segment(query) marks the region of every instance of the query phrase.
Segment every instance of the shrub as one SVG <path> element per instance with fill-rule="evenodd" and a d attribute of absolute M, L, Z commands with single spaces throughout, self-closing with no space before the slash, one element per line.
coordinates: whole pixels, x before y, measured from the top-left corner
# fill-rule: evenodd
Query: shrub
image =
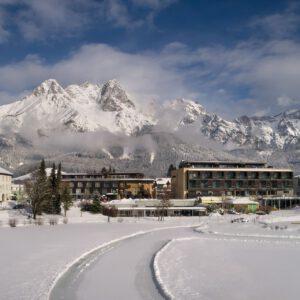
<path fill-rule="evenodd" d="M 53 226 L 58 224 L 58 219 L 56 217 L 53 217 L 49 218 L 49 225 L 52 225 Z"/>
<path fill-rule="evenodd" d="M 14 218 L 10 218 L 8 221 L 9 226 L 12 227 L 16 227 L 18 222 L 18 220 Z"/>
<path fill-rule="evenodd" d="M 44 221 L 42 217 L 39 217 L 34 221 L 35 225 L 39 225 L 40 226 L 44 224 Z"/>

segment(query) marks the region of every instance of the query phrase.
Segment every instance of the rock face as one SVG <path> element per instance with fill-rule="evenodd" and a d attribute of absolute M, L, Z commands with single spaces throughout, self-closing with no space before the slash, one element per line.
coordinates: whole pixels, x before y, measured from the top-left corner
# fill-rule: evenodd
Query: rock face
<path fill-rule="evenodd" d="M 128 97 L 126 93 L 121 87 L 119 83 L 114 79 L 110 80 L 106 83 L 104 85 L 101 91 L 100 98 L 98 101 L 100 104 L 103 111 L 121 111 L 124 109 L 135 109 L 135 105 L 134 104 Z"/>
<path fill-rule="evenodd" d="M 172 111 L 174 115 L 181 113 L 179 119 L 174 122 L 173 127 L 176 131 L 180 127 L 195 125 L 196 123 L 201 132 L 208 137 L 224 144 L 231 144 L 237 147 L 244 146 L 256 149 L 283 149 L 291 147 L 299 143 L 300 135 L 300 109 L 284 112 L 275 116 L 251 117 L 243 116 L 231 121 L 226 120 L 215 114 L 210 114 L 199 104 L 190 100 L 181 99 L 173 101 L 166 106 L 165 109 Z"/>
<path fill-rule="evenodd" d="M 282 159 L 283 163 L 299 164 L 300 158 L 299 150 L 300 128 L 300 109 L 284 112 L 274 116 L 252 117 L 246 115 L 233 120 L 228 120 L 209 112 L 201 105 L 193 100 L 177 99 L 155 106 L 155 112 L 150 114 L 141 111 L 116 80 L 110 80 L 103 85 L 88 83 L 70 85 L 64 88 L 54 79 L 49 79 L 40 84 L 31 94 L 18 101 L 0 107 L 0 163 L 9 168 L 16 169 L 25 164 L 34 162 L 45 156 L 49 159 L 67 161 L 66 155 L 76 152 L 80 156 L 70 159 L 70 164 L 84 160 L 86 165 L 95 165 L 95 160 L 104 164 L 120 165 L 126 169 L 136 165 L 136 169 L 151 170 L 159 176 L 163 172 L 160 166 L 190 158 L 197 159 L 238 159 L 263 159 L 277 162 Z M 60 137 L 60 146 L 55 146 L 55 151 L 49 146 Z M 86 135 L 94 134 L 92 139 L 85 140 Z M 211 141 L 218 145 L 212 150 Z M 68 150 L 63 146 L 69 145 Z M 73 148 L 74 138 L 76 142 Z"/>

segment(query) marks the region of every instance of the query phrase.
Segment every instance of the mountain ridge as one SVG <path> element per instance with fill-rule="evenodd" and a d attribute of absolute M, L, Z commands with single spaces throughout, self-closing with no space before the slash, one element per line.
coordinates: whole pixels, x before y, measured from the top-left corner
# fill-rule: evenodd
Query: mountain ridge
<path fill-rule="evenodd" d="M 300 157 L 299 152 L 300 124 L 300 110 L 285 111 L 274 116 L 249 116 L 245 115 L 231 120 L 227 120 L 213 113 L 208 112 L 201 104 L 196 101 L 183 98 L 167 101 L 161 104 L 156 104 L 154 114 L 149 114 L 146 106 L 143 111 L 137 108 L 137 99 L 132 100 L 117 80 L 113 79 L 103 84 L 95 84 L 87 82 L 80 84 L 71 84 L 64 88 L 54 79 L 48 79 L 35 88 L 32 93 L 15 102 L 0 106 L 0 148 L 1 158 L 0 163 L 11 169 L 16 169 L 25 164 L 34 162 L 38 158 L 45 156 L 53 160 L 67 152 L 89 152 L 92 159 L 97 159 L 97 155 L 107 163 L 117 159 L 120 164 L 127 160 L 127 169 L 141 159 L 143 164 L 151 168 L 155 165 L 167 164 L 161 160 L 166 156 L 161 151 L 173 151 L 177 161 L 190 156 L 194 159 L 204 157 L 209 158 L 208 152 L 215 159 L 226 157 L 230 159 L 247 159 L 251 152 L 251 158 L 269 160 L 276 153 L 283 153 L 285 162 L 292 160 L 297 162 Z M 162 141 L 157 142 L 155 136 L 164 136 L 167 142 L 162 146 L 163 150 L 159 149 Z M 180 144 L 184 145 L 185 153 L 180 150 Z M 196 157 L 190 152 L 196 151 Z M 170 158 L 167 162 L 174 163 Z M 174 134 L 175 139 L 171 138 L 167 141 Z M 45 144 L 42 149 L 40 144 Z M 141 151 L 146 153 L 141 156 Z"/>

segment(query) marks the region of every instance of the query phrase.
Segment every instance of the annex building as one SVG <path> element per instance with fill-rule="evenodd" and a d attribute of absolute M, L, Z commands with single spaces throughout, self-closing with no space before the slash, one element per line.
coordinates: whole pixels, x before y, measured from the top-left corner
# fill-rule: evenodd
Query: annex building
<path fill-rule="evenodd" d="M 216 196 L 220 197 L 225 196 L 293 196 L 293 171 L 289 168 L 273 168 L 265 163 L 255 162 L 232 162 L 210 161 L 182 161 L 179 165 L 178 169 L 172 171 L 171 184 L 173 198 L 192 198 L 204 196 Z"/>
<path fill-rule="evenodd" d="M 74 199 L 88 199 L 92 197 L 92 195 L 96 193 L 102 196 L 106 196 L 110 199 L 116 199 L 133 197 L 152 198 L 154 179 L 149 178 L 145 178 L 143 173 L 118 173 L 114 172 L 112 173 L 70 173 L 62 174 L 62 181 L 68 184 L 71 194 Z"/>

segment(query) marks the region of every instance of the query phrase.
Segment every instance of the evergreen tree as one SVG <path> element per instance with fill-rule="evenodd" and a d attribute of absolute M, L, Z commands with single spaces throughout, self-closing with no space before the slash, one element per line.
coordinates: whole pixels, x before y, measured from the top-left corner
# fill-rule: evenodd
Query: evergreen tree
<path fill-rule="evenodd" d="M 45 203 L 43 210 L 45 213 L 52 214 L 56 214 L 54 205 L 55 201 L 57 184 L 56 183 L 56 167 L 54 163 L 52 165 L 51 173 L 48 179 L 49 186 L 50 192 L 50 196 L 47 202 L 48 203 Z"/>
<path fill-rule="evenodd" d="M 70 193 L 68 186 L 65 184 L 61 187 L 60 200 L 60 201 L 62 204 L 64 212 L 64 216 L 66 217 L 67 212 L 70 208 L 71 207 L 73 202 Z"/>
<path fill-rule="evenodd" d="M 104 166 L 101 171 L 101 175 L 102 174 L 105 176 L 103 177 L 107 177 L 108 171 Z"/>
<path fill-rule="evenodd" d="M 57 171 L 56 178 L 55 194 L 54 209 L 56 214 L 60 214 L 61 212 L 61 202 L 62 204 L 61 197 L 61 190 L 62 178 L 61 163 L 59 163 Z"/>
<path fill-rule="evenodd" d="M 27 192 L 30 198 L 33 216 L 35 220 L 37 215 L 42 213 L 45 204 L 49 202 L 50 191 L 49 188 L 49 183 L 48 183 L 44 159 L 43 159 L 37 172 L 34 173 L 34 180 L 32 183 L 28 183 L 26 186 Z"/>
<path fill-rule="evenodd" d="M 176 170 L 176 167 L 172 164 L 171 164 L 168 169 L 167 174 L 168 177 L 171 177 L 171 174 L 173 170 Z"/>
<path fill-rule="evenodd" d="M 99 194 L 95 193 L 94 193 L 93 197 L 93 201 L 91 209 L 91 212 L 96 213 L 100 213 L 102 211 L 102 207 L 101 207 L 99 198 Z"/>

